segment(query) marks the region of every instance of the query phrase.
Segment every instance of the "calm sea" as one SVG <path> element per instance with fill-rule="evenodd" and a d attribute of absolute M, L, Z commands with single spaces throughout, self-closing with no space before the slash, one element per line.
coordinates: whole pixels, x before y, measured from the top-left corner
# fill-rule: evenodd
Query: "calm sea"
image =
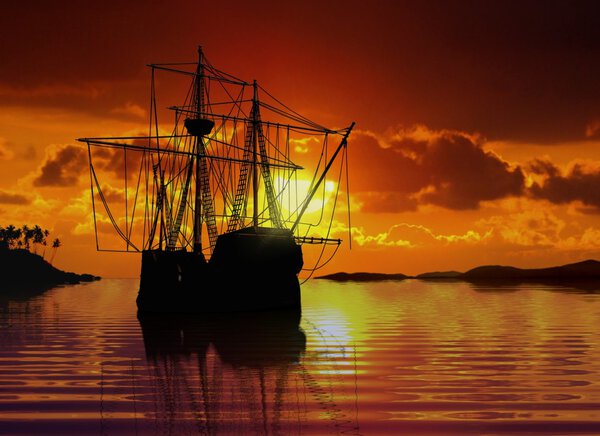
<path fill-rule="evenodd" d="M 58 288 L 28 298 L 0 297 L 0 434 L 72 435 L 317 434 L 413 435 L 600 434 L 600 292 L 539 286 L 479 287 L 464 283 L 415 281 L 368 283 L 338 283 L 316 280 L 303 285 L 303 312 L 300 320 L 293 314 L 187 318 L 179 317 L 137 320 L 135 304 L 137 280 L 104 280 L 96 283 Z"/>

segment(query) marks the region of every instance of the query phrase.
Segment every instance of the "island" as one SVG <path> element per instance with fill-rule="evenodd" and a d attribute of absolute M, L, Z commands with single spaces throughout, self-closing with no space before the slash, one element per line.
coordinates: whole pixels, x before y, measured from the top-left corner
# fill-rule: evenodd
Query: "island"
<path fill-rule="evenodd" d="M 47 240 L 50 232 L 37 225 L 17 227 L 11 224 L 5 227 L 0 227 L 0 289 L 5 293 L 11 290 L 41 290 L 64 284 L 74 284 L 99 280 L 100 277 L 89 274 L 78 274 L 57 269 L 51 264 L 61 243 L 57 237 L 50 245 Z M 44 258 L 47 253 L 50 261 Z"/>
<path fill-rule="evenodd" d="M 402 274 L 396 274 L 374 273 L 363 272 L 351 273 L 340 272 L 328 275 L 315 277 L 317 279 L 324 279 L 342 282 L 351 281 L 373 281 L 396 280 L 403 280 L 412 277 Z"/>
<path fill-rule="evenodd" d="M 32 253 L 25 249 L 4 249 L 0 248 L 0 272 L 2 279 L 2 287 L 6 288 L 51 287 L 63 284 L 74 284 L 99 280 L 100 277 L 89 274 L 78 274 L 71 272 L 67 272 L 57 269 L 39 255 Z"/>
<path fill-rule="evenodd" d="M 510 266 L 494 265 L 479 266 L 463 273 L 455 271 L 437 272 L 430 272 L 413 276 L 397 273 L 393 274 L 361 272 L 357 273 L 337 273 L 315 277 L 321 279 L 337 281 L 375 281 L 412 279 L 429 280 L 459 280 L 471 282 L 493 281 L 516 282 L 514 281 L 524 282 L 528 281 L 545 282 L 600 281 L 600 261 L 590 259 L 575 263 L 545 268 L 524 269 Z"/>

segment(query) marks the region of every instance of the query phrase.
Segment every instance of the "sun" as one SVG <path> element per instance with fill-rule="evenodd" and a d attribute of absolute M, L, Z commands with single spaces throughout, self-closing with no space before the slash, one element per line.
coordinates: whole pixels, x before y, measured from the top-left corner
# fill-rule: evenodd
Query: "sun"
<path fill-rule="evenodd" d="M 302 205 L 302 201 L 308 196 L 312 181 L 304 179 L 292 179 L 290 180 L 279 177 L 276 180 L 276 184 L 279 194 L 281 208 L 282 212 L 290 215 L 298 211 Z M 334 198 L 337 184 L 332 181 L 326 181 L 317 191 L 306 209 L 305 213 L 310 214 L 321 210 Z"/>

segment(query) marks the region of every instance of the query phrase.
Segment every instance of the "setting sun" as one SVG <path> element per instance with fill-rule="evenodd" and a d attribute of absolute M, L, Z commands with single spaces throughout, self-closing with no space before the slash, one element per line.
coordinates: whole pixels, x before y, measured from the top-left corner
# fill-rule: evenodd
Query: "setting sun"
<path fill-rule="evenodd" d="M 307 197 L 311 186 L 311 180 L 297 179 L 293 178 L 288 181 L 278 177 L 276 184 L 281 189 L 280 202 L 283 212 L 292 215 L 298 211 L 302 204 L 302 200 Z M 325 209 L 329 204 L 331 199 L 334 198 L 336 190 L 336 183 L 332 181 L 326 181 L 323 185 L 317 192 L 307 207 L 305 213 L 310 214 Z"/>

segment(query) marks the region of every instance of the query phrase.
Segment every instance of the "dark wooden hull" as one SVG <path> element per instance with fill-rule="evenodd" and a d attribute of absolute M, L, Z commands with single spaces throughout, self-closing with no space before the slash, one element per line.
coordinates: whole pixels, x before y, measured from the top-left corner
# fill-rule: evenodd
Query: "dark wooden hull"
<path fill-rule="evenodd" d="M 203 255 L 184 251 L 147 250 L 142 253 L 142 265 L 140 287 L 137 299 L 137 304 L 139 312 L 187 313 L 253 311 L 279 309 L 301 309 L 300 285 L 297 276 L 303 265 L 301 247 L 295 243 L 290 231 L 277 229 L 259 228 L 257 232 L 252 229 L 244 229 L 219 236 L 211 259 L 207 262 Z"/>

